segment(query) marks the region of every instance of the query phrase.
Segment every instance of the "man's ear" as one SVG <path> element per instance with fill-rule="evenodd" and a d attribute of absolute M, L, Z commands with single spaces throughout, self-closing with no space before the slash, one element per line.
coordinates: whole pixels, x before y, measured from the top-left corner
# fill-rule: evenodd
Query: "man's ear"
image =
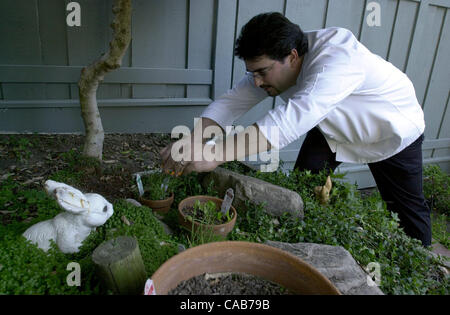
<path fill-rule="evenodd" d="M 301 57 L 298 54 L 298 50 L 297 52 L 296 48 L 293 48 L 290 53 L 289 56 L 289 60 L 291 64 L 298 60 Z"/>

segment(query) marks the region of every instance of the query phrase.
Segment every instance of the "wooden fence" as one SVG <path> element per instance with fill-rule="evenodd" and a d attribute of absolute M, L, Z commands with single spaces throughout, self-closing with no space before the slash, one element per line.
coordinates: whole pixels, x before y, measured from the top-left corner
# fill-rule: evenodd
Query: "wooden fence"
<path fill-rule="evenodd" d="M 449 99 L 450 66 L 447 60 L 450 53 L 450 0 L 175 0 L 133 0 L 132 31 L 132 42 L 120 69 L 107 75 L 98 92 L 99 105 L 105 131 L 109 133 L 143 133 L 170 132 L 175 125 L 193 126 L 193 121 L 211 101 L 228 89 L 241 78 L 245 70 L 244 62 L 233 56 L 233 45 L 242 26 L 255 14 L 271 11 L 281 12 L 305 30 L 336 26 L 348 28 L 372 51 L 391 62 L 408 75 L 414 84 L 417 96 L 424 109 L 426 124 L 425 140 L 423 148 L 425 163 L 438 163 L 448 172 L 450 168 L 450 110 L 447 110 Z M 66 25 L 68 0 L 1 0 L 0 6 L 0 133 L 38 132 L 43 133 L 79 133 L 84 131 L 79 105 L 77 84 L 82 67 L 94 61 L 107 50 L 111 38 L 112 0 L 80 0 L 81 14 L 81 27 Z M 342 165 L 338 170 L 348 172 L 347 179 L 363 188 L 374 184 L 366 165 Z M 237 121 L 236 125 L 249 125 L 261 117 L 270 109 L 284 102 L 277 97 L 264 100 Z M 293 168 L 303 137 L 282 150 L 280 155 L 287 169 Z M 369 15 L 374 13 L 374 6 L 379 5 L 380 24 L 374 25 L 368 21 Z"/>

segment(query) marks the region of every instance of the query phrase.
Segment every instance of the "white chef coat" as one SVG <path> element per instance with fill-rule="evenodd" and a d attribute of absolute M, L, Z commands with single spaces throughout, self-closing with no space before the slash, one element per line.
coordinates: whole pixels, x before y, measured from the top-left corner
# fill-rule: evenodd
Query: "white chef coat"
<path fill-rule="evenodd" d="M 325 29 L 304 32 L 308 39 L 309 48 L 304 57 L 301 70 L 295 85 L 279 95 L 287 103 L 277 106 L 256 122 L 258 126 L 274 126 L 279 128 L 279 144 L 275 142 L 267 128 L 260 129 L 273 147 L 280 149 L 291 143 L 316 126 L 324 136 L 331 150 L 336 153 L 336 161 L 352 163 L 369 163 L 384 160 L 396 154 L 412 143 L 424 132 L 425 126 L 423 111 L 416 97 L 413 85 L 406 75 L 390 63 L 372 53 L 356 39 L 350 31 L 343 28 L 333 27 Z M 253 78 L 246 76 L 226 93 L 210 104 L 203 112 L 201 116 L 214 120 L 225 129 L 252 107 L 268 96 L 263 89 L 256 87 Z"/>

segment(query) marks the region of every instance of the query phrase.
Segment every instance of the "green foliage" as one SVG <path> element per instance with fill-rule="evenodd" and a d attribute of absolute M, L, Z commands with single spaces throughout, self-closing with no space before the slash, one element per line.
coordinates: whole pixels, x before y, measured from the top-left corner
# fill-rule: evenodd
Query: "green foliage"
<path fill-rule="evenodd" d="M 323 185 L 328 174 L 324 172 L 318 175 L 313 175 L 309 172 L 293 172 L 288 175 L 278 171 L 273 173 L 264 173 L 256 172 L 254 176 L 275 184 L 297 191 L 302 196 L 305 206 L 304 210 L 305 216 L 303 222 L 287 213 L 280 217 L 272 217 L 264 212 L 264 205 L 258 205 L 248 204 L 249 210 L 245 213 L 238 213 L 237 226 L 229 237 L 234 240 L 243 240 L 261 242 L 270 240 L 294 243 L 299 242 L 307 242 L 341 246 L 348 250 L 361 266 L 365 266 L 370 262 L 378 262 L 381 267 L 381 289 L 388 294 L 449 294 L 449 284 L 443 277 L 438 266 L 439 261 L 431 257 L 429 252 L 421 246 L 420 241 L 409 238 L 398 225 L 398 217 L 387 210 L 385 204 L 378 194 L 362 200 L 354 185 L 340 182 L 336 176 L 332 174 L 333 186 L 330 197 L 330 204 L 326 206 L 320 205 L 314 196 L 313 190 L 316 185 Z"/>
<path fill-rule="evenodd" d="M 60 154 L 59 158 L 61 158 L 66 164 L 65 168 L 54 173 L 50 175 L 49 179 L 59 182 L 62 182 L 72 186 L 78 186 L 81 182 L 82 178 L 86 176 L 88 171 L 93 169 L 99 171 L 101 167 L 101 162 L 94 158 L 85 156 L 79 152 L 73 149 L 71 150 Z"/>
<path fill-rule="evenodd" d="M 381 267 L 381 289 L 388 294 L 449 294 L 449 284 L 442 276 L 438 267 L 439 261 L 431 257 L 428 251 L 421 246 L 419 241 L 411 239 L 398 227 L 398 218 L 387 210 L 378 193 L 362 200 L 354 185 L 340 182 L 341 176 L 332 175 L 333 183 L 329 204 L 325 206 L 319 204 L 314 195 L 314 186 L 323 185 L 328 174 L 313 175 L 309 172 L 293 172 L 286 174 L 279 170 L 271 173 L 256 172 L 236 162 L 225 165 L 232 169 L 298 192 L 303 199 L 305 216 L 303 220 L 293 217 L 287 213 L 279 217 L 274 217 L 264 213 L 265 204 L 258 205 L 247 203 L 247 212 L 238 209 L 236 228 L 229 234 L 228 239 L 261 242 L 268 240 L 295 243 L 300 241 L 342 246 L 350 252 L 360 265 L 364 266 L 371 262 L 378 262 Z M 103 242 L 121 235 L 133 236 L 137 238 L 148 276 L 152 274 L 162 263 L 177 253 L 177 244 L 182 243 L 190 247 L 222 239 L 203 233 L 182 233 L 178 226 L 176 209 L 180 201 L 188 196 L 207 195 L 219 197 L 212 184 L 205 190 L 201 185 L 204 174 L 191 173 L 171 180 L 171 187 L 175 193 L 175 201 L 171 209 L 164 219 L 174 230 L 175 236 L 167 236 L 149 208 L 136 207 L 123 201 L 114 202 L 114 215 L 86 239 L 79 253 L 70 255 L 60 253 L 55 246 L 46 254 L 20 235 L 33 224 L 53 217 L 61 211 L 54 200 L 50 199 L 43 190 L 30 189 L 9 179 L 2 181 L 0 187 L 0 208 L 4 213 L 2 217 L 3 223 L 0 227 L 0 294 L 110 294 L 97 279 L 91 257 L 93 250 Z M 72 150 L 62 156 L 68 167 L 52 175 L 52 179 L 74 185 L 80 176 L 84 176 L 84 169 L 79 167 L 80 155 Z M 78 262 L 81 267 L 81 287 L 69 287 L 65 281 L 70 272 L 65 269 L 70 262 Z M 425 181 L 425 187 L 433 182 L 437 189 L 433 191 L 434 205 L 438 204 L 439 194 L 449 194 L 437 173 L 433 173 L 433 181 Z M 95 162 L 86 159 L 80 162 L 87 167 L 95 167 Z M 125 224 L 122 217 L 131 222 L 130 226 Z"/>
<path fill-rule="evenodd" d="M 141 177 L 142 182 L 144 190 L 144 194 L 143 197 L 150 200 L 163 200 L 169 198 L 173 190 L 173 177 L 170 176 L 162 172 L 157 172 L 148 174 Z M 165 185 L 168 185 L 166 190 Z"/>
<path fill-rule="evenodd" d="M 175 240 L 165 234 L 160 224 L 154 216 L 148 207 L 136 207 L 122 200 L 114 204 L 114 214 L 104 225 L 100 227 L 85 240 L 79 252 L 75 254 L 64 254 L 59 251 L 53 241 L 51 249 L 46 253 L 25 239 L 22 234 L 31 224 L 51 218 L 60 212 L 55 201 L 49 198 L 45 193 L 35 190 L 31 190 L 23 194 L 31 197 L 15 200 L 15 206 L 19 212 L 27 208 L 27 202 L 32 202 L 32 197 L 37 204 L 37 217 L 30 223 L 21 222 L 22 216 L 18 215 L 14 217 L 14 221 L 6 225 L 0 225 L 0 247 L 2 251 L 0 258 L 0 294 L 110 294 L 97 277 L 91 255 L 95 248 L 105 241 L 123 235 L 134 236 L 138 241 L 147 274 L 151 275 L 162 263 L 177 253 L 177 244 Z M 70 262 L 76 262 L 80 264 L 81 272 L 81 287 L 68 286 L 66 280 L 71 271 L 65 270 Z M 2 189 L 0 195 L 3 202 L 10 196 Z M 121 219 L 124 215 L 132 224 L 128 226 Z M 9 183 L 8 187 L 14 189 L 14 185 Z"/>
<path fill-rule="evenodd" d="M 216 225 L 223 224 L 232 220 L 228 210 L 225 215 L 218 209 L 216 203 L 210 200 L 206 202 L 202 203 L 198 200 L 196 200 L 193 207 L 192 215 L 186 217 L 191 221 L 195 221 L 201 224 L 208 225 Z"/>
<path fill-rule="evenodd" d="M 10 135 L 9 137 L 5 137 L 4 139 L 0 141 L 0 145 L 4 145 L 11 148 L 11 150 L 13 153 L 15 158 L 20 159 L 18 160 L 23 160 L 27 159 L 31 157 L 31 153 L 30 149 L 35 146 L 34 142 L 26 138 L 17 136 L 18 135 Z"/>
<path fill-rule="evenodd" d="M 444 214 L 434 213 L 432 213 L 432 229 L 433 239 L 435 240 L 444 246 L 448 249 L 450 248 L 450 233 L 447 232 L 448 216 Z"/>
<path fill-rule="evenodd" d="M 43 190 L 27 189 L 26 187 L 10 178 L 2 183 L 0 190 L 0 210 L 5 211 L 3 218 L 4 222 L 8 223 L 12 221 L 20 221 L 32 217 L 31 223 L 47 218 L 58 213 L 58 207 L 55 201 L 49 198 Z"/>
<path fill-rule="evenodd" d="M 114 206 L 115 213 L 101 228 L 107 240 L 123 235 L 130 236 L 134 236 L 138 241 L 141 253 L 148 276 L 154 273 L 159 266 L 169 258 L 177 253 L 177 241 L 165 233 L 162 226 L 148 207 L 136 207 L 120 199 Z M 126 225 L 121 219 L 124 215 L 131 224 L 130 226 Z"/>
<path fill-rule="evenodd" d="M 431 209 L 441 214 L 445 214 L 447 217 L 450 216 L 450 175 L 443 172 L 438 165 L 428 165 L 424 167 L 424 182 L 423 187 L 424 195 L 430 205 Z"/>

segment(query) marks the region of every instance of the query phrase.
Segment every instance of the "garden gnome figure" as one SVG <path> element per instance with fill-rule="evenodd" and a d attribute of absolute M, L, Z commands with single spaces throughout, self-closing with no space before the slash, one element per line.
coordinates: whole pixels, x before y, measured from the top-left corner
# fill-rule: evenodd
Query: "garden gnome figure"
<path fill-rule="evenodd" d="M 316 186 L 314 190 L 316 196 L 319 200 L 319 203 L 323 205 L 324 205 L 328 204 L 330 195 L 331 187 L 332 189 L 332 184 L 330 176 L 328 176 L 326 180 L 326 182 L 324 186 Z"/>
<path fill-rule="evenodd" d="M 76 189 L 63 183 L 56 182 L 52 180 L 47 180 L 44 185 L 47 193 L 56 200 L 59 206 L 65 211 L 59 214 L 52 219 L 40 222 L 27 229 L 22 235 L 44 251 L 48 251 L 50 247 L 50 240 L 54 240 L 60 250 L 64 253 L 77 253 L 82 243 L 96 227 L 103 225 L 113 214 L 113 205 L 99 194 L 91 193 L 84 194 Z"/>

